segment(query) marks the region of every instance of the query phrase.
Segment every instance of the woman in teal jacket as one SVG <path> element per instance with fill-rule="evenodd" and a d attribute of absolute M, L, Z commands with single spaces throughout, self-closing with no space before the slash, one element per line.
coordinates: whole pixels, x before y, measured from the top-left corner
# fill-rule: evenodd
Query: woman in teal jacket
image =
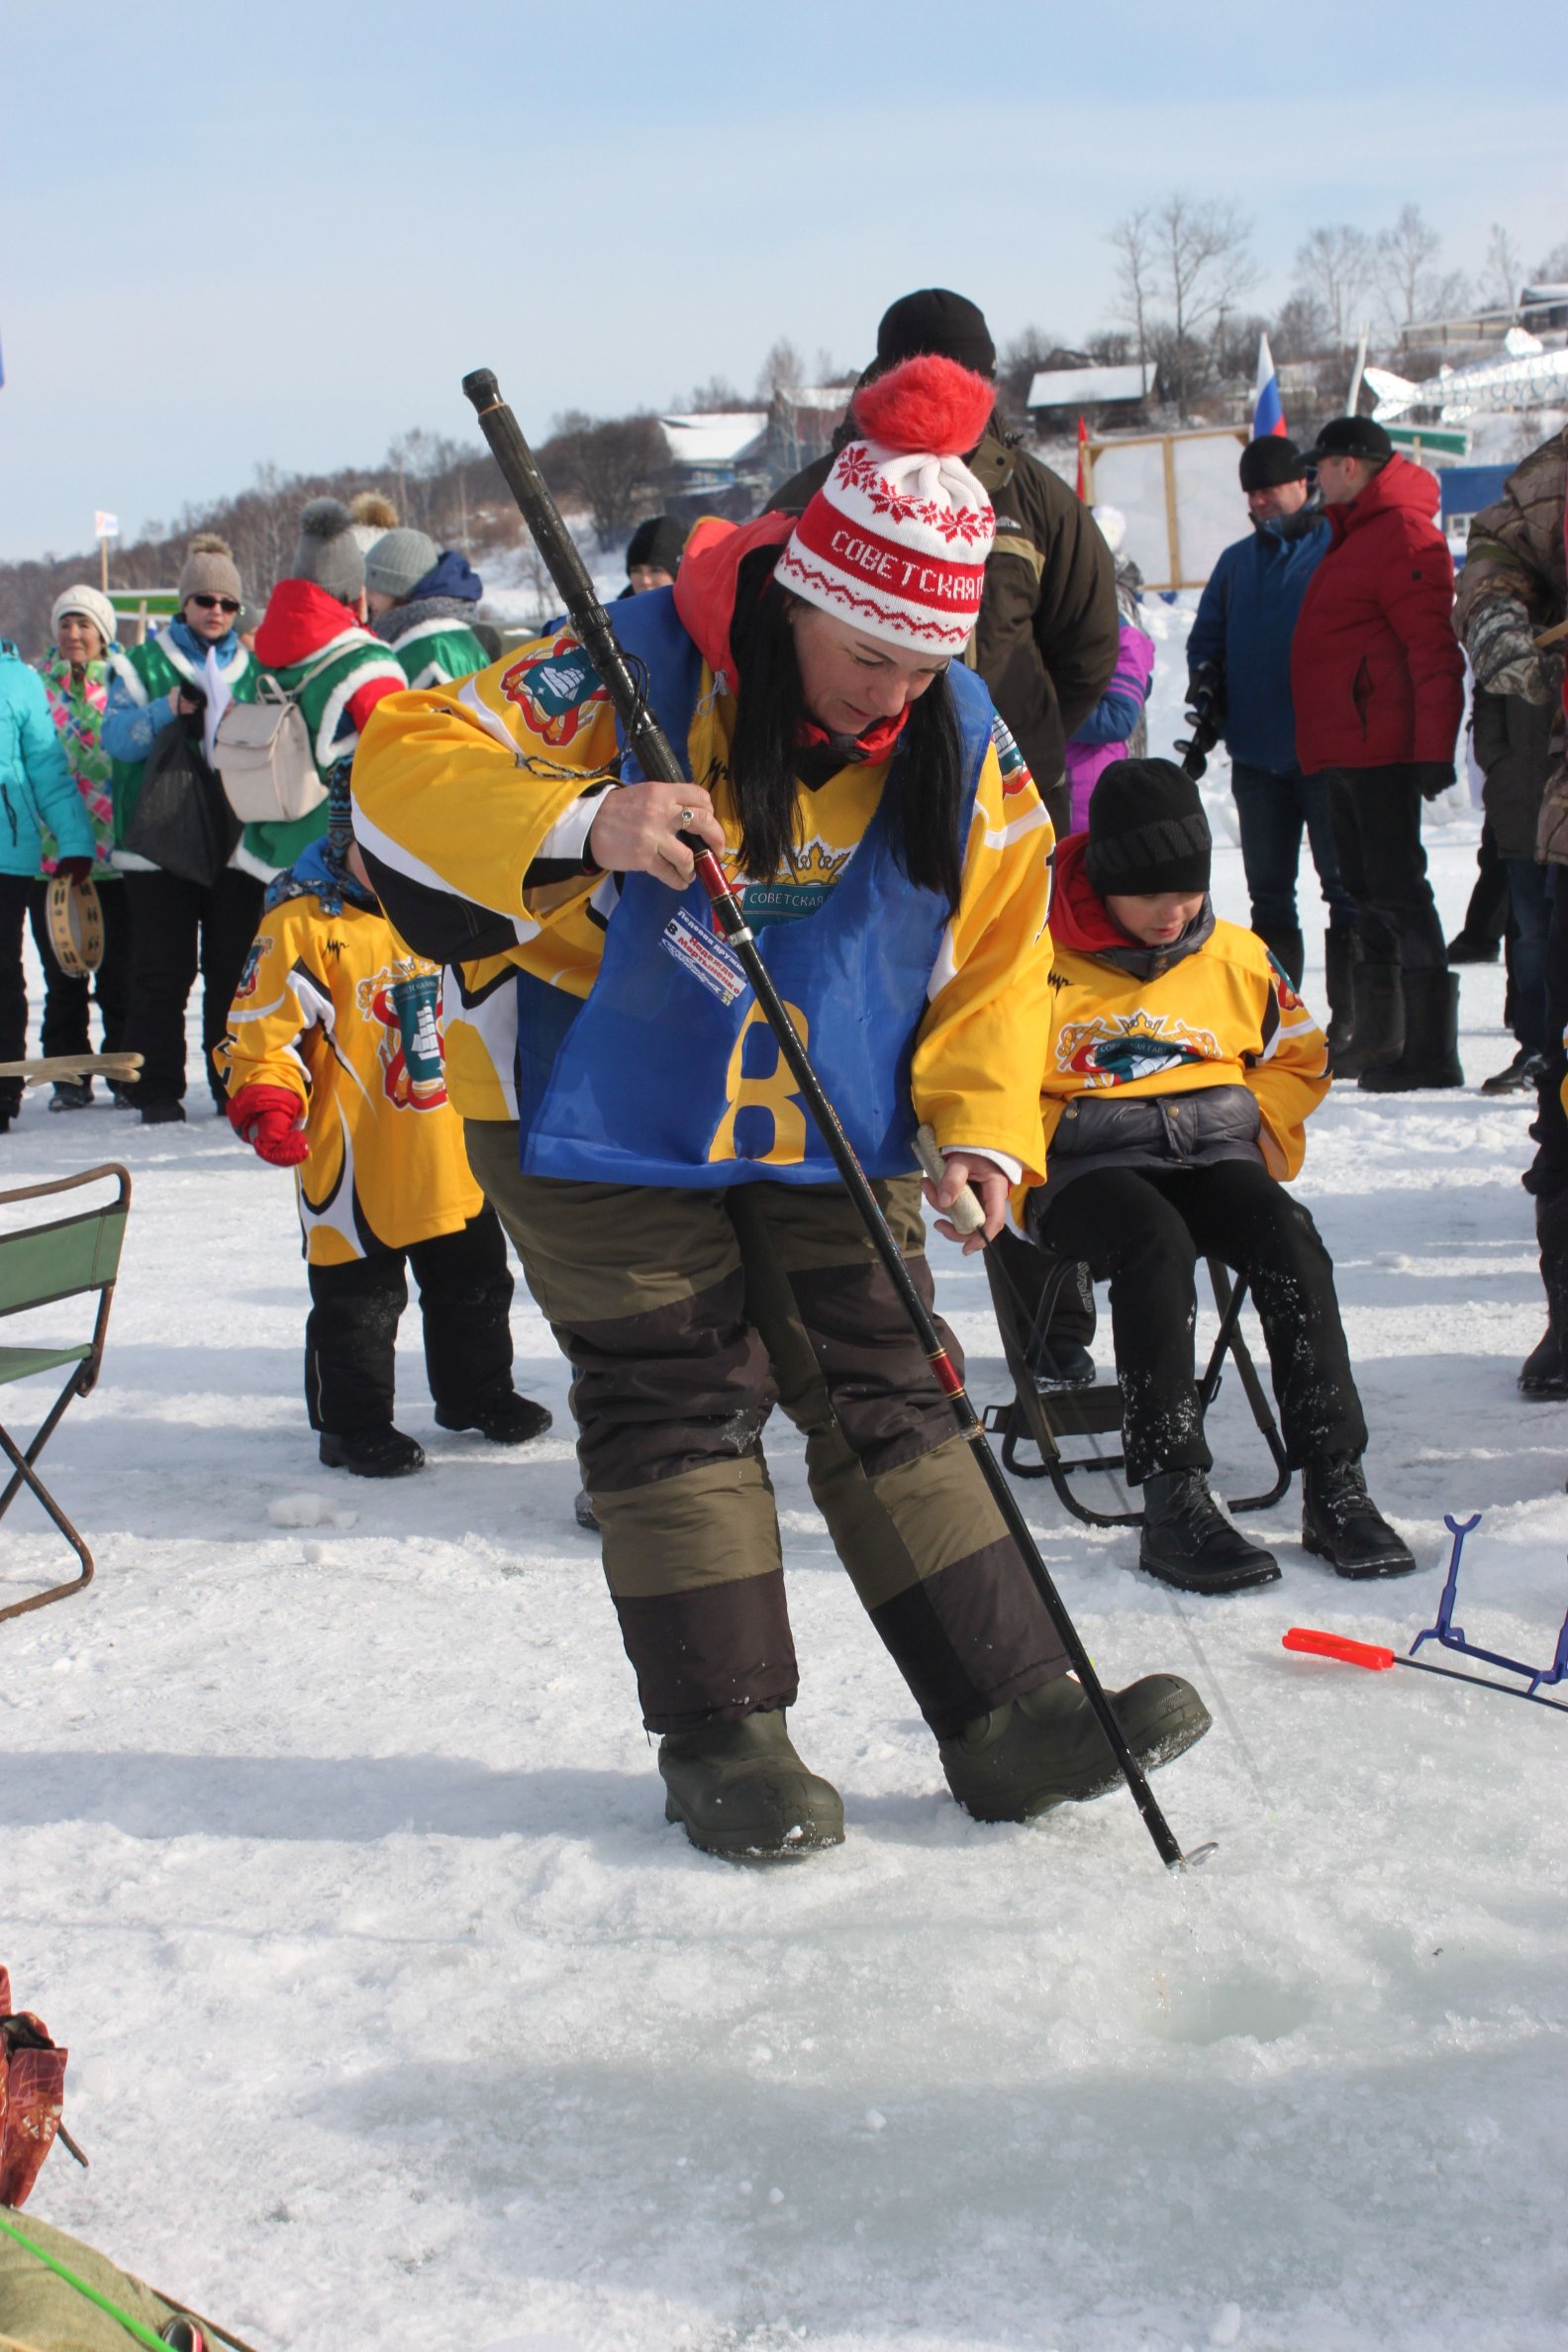
<path fill-rule="evenodd" d="M 47 827 L 58 847 L 56 871 L 80 880 L 90 875 L 93 861 L 92 827 L 59 741 L 43 682 L 10 642 L 0 640 L 0 1063 L 18 1059 L 25 1051 L 28 1007 L 23 962 L 23 939 L 32 885 L 42 870 L 42 828 Z M 6 1132 L 21 1107 L 21 1081 L 0 1077 L 0 1133 Z"/>

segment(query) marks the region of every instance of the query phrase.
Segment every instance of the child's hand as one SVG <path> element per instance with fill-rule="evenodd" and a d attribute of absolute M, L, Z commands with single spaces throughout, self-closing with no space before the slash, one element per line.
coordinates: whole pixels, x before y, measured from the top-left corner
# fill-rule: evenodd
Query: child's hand
<path fill-rule="evenodd" d="M 280 1166 L 298 1165 L 309 1156 L 309 1145 L 298 1124 L 301 1111 L 300 1099 L 289 1089 L 252 1084 L 242 1089 L 229 1105 L 229 1118 L 237 1132 L 268 1163 Z"/>

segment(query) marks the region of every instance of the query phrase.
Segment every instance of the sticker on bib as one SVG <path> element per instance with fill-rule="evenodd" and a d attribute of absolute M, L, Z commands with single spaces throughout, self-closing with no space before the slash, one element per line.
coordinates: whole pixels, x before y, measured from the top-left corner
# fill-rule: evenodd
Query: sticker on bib
<path fill-rule="evenodd" d="M 742 965 L 727 944 L 703 927 L 687 909 L 681 908 L 665 928 L 660 945 L 726 1006 L 733 1004 L 748 985 Z"/>

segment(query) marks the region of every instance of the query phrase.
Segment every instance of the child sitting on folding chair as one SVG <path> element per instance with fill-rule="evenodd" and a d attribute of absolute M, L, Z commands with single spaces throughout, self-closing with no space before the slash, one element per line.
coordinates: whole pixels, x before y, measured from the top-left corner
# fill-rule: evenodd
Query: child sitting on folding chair
<path fill-rule="evenodd" d="M 1289 1462 L 1304 1473 L 1303 1543 L 1347 1578 L 1409 1572 L 1416 1561 L 1370 1502 L 1359 1461 L 1368 1437 L 1334 1293 L 1332 1263 L 1308 1212 L 1284 1189 L 1304 1160 L 1303 1122 L 1329 1089 L 1324 1036 L 1255 933 L 1215 917 L 1209 893 L 1212 840 L 1195 784 L 1168 760 L 1115 762 L 1097 781 L 1086 833 L 1071 834 L 1056 850 L 1050 1025 L 1042 1089 L 1047 1180 L 1025 1197 L 1025 1228 L 1042 1248 L 1108 1279 L 1128 1480 L 1144 1489 L 1140 1566 L 1182 1590 L 1223 1593 L 1275 1580 L 1277 1563 L 1225 1519 L 1206 1482 L 1212 1464 L 1194 1371 L 1195 1268 L 1198 1256 L 1219 1258 L 1247 1279 L 1267 1344 Z"/>
<path fill-rule="evenodd" d="M 367 1476 L 398 1476 L 424 1467 L 423 1447 L 393 1425 L 395 1328 L 407 1299 L 405 1260 L 419 1279 L 427 1368 L 439 1425 L 506 1444 L 524 1443 L 551 1426 L 548 1410 L 514 1391 L 509 1314 L 513 1291 L 502 1228 L 467 1167 L 461 1126 L 445 1095 L 439 966 L 408 951 L 353 866 L 346 760 L 331 774 L 328 832 L 274 881 L 230 1013 L 229 1031 L 213 1057 L 230 1090 L 229 1120 L 264 1161 L 295 1168 L 313 1307 L 306 1327 L 305 1397 L 322 1463 Z"/>

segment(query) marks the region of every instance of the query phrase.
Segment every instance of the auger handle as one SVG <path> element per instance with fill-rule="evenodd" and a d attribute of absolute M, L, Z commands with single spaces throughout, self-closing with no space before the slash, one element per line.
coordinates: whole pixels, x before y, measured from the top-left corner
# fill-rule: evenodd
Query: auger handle
<path fill-rule="evenodd" d="M 1392 1648 L 1362 1642 L 1317 1629 L 1292 1627 L 1282 1637 L 1282 1646 L 1290 1650 L 1332 1658 L 1338 1661 L 1377 1671 L 1391 1669 L 1398 1661 Z"/>

